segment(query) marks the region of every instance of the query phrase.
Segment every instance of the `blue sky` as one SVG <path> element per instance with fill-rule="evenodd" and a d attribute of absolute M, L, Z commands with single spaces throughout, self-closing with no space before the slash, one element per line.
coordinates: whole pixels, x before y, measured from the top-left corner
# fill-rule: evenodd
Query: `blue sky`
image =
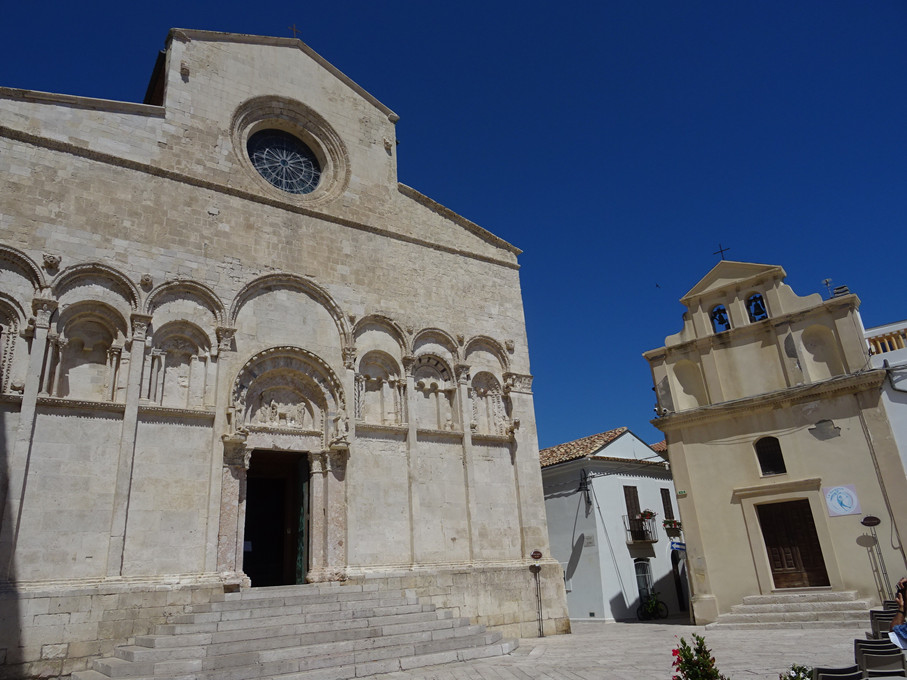
<path fill-rule="evenodd" d="M 717 261 L 719 243 L 729 248 L 727 258 L 783 265 L 797 293 L 824 292 L 823 278 L 848 286 L 861 297 L 864 324 L 874 326 L 907 318 L 902 265 L 907 204 L 907 4 L 899 0 L 760 2 L 629 0 L 618 2 L 335 2 L 331 3 L 202 1 L 131 3 L 102 1 L 6 3 L 0 52 L 0 85 L 132 101 L 142 99 L 155 58 L 171 26 L 284 36 L 295 23 L 303 40 L 401 116 L 398 126 L 399 179 L 523 249 L 521 277 L 529 335 L 540 446 L 547 446 L 626 424 L 649 443 L 662 437 L 649 423 L 654 403 L 649 369 L 640 352 L 659 346 L 682 325 L 680 299 Z"/>

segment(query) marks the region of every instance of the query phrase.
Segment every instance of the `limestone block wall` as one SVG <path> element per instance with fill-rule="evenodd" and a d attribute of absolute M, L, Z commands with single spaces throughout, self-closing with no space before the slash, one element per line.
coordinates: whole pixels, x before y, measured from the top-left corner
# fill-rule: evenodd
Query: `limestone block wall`
<path fill-rule="evenodd" d="M 39 588 L 19 591 L 1 590 L 0 596 L 0 678 L 62 677 L 89 667 L 91 658 L 112 655 L 114 648 L 134 640 L 135 636 L 150 633 L 154 625 L 166 622 L 167 617 L 187 612 L 190 606 L 223 600 L 223 586 L 219 584 L 202 585 L 109 583 L 104 585 L 90 584 Z"/>

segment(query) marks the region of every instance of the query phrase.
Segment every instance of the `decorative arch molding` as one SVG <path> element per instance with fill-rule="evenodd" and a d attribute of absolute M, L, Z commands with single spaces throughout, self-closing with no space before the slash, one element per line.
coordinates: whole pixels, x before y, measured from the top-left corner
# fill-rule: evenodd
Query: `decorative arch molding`
<path fill-rule="evenodd" d="M 407 346 L 405 333 L 401 326 L 387 316 L 379 314 L 370 314 L 358 320 L 352 330 L 353 337 L 357 340 L 369 325 L 375 325 L 382 328 L 396 341 L 400 348 L 401 356 L 407 354 Z"/>
<path fill-rule="evenodd" d="M 163 283 L 153 289 L 148 295 L 143 310 L 145 314 L 153 316 L 154 312 L 165 300 L 169 296 L 177 296 L 182 293 L 198 302 L 210 311 L 214 318 L 216 326 L 224 326 L 226 321 L 226 308 L 217 294 L 209 287 L 199 282 L 192 280 L 175 279 Z"/>
<path fill-rule="evenodd" d="M 12 297 L 0 292 L 0 393 L 6 393 L 10 390 L 13 364 L 16 358 L 16 348 L 20 341 L 20 332 L 27 318 L 18 302 Z"/>
<path fill-rule="evenodd" d="M 491 337 L 480 335 L 472 338 L 467 341 L 464 348 L 464 357 L 468 360 L 470 352 L 480 349 L 488 351 L 496 357 L 500 363 L 502 372 L 507 372 L 511 369 L 508 354 L 503 345 Z"/>
<path fill-rule="evenodd" d="M 59 300 L 64 294 L 80 285 L 87 285 L 90 279 L 101 280 L 109 282 L 113 290 L 123 298 L 134 312 L 139 310 L 141 297 L 139 290 L 131 280 L 115 268 L 99 263 L 83 263 L 70 266 L 62 271 L 52 284 L 51 288 L 54 296 Z"/>
<path fill-rule="evenodd" d="M 325 448 L 341 448 L 347 443 L 348 423 L 346 412 L 346 402 L 341 382 L 327 363 L 313 353 L 295 346 L 277 346 L 258 353 L 249 359 L 238 373 L 233 385 L 232 396 L 234 425 L 238 431 L 256 429 L 311 433 L 317 430 L 322 435 Z"/>
<path fill-rule="evenodd" d="M 46 288 L 46 281 L 44 276 L 37 264 L 29 257 L 24 253 L 12 247 L 0 245 L 0 263 L 7 263 L 13 265 L 24 273 L 36 291 Z"/>
<path fill-rule="evenodd" d="M 88 318 L 104 327 L 118 343 L 122 344 L 129 336 L 129 324 L 118 310 L 104 302 L 92 300 L 82 300 L 69 305 L 64 309 L 57 309 L 55 323 L 60 339 L 65 341 L 67 337 L 67 328 L 77 321 Z"/>
<path fill-rule="evenodd" d="M 443 330 L 436 328 L 427 328 L 421 330 L 414 335 L 411 347 L 411 352 L 415 355 L 420 355 L 418 348 L 422 345 L 432 341 L 449 351 L 454 363 L 459 363 L 461 359 L 458 348 L 458 344 L 452 336 Z"/>
<path fill-rule="evenodd" d="M 246 284 L 236 295 L 231 305 L 229 315 L 230 326 L 235 326 L 239 312 L 253 298 L 267 291 L 283 288 L 304 293 L 325 308 L 333 319 L 341 339 L 341 347 L 344 352 L 353 347 L 352 333 L 339 306 L 328 292 L 309 278 L 287 273 L 272 273 L 255 279 Z"/>

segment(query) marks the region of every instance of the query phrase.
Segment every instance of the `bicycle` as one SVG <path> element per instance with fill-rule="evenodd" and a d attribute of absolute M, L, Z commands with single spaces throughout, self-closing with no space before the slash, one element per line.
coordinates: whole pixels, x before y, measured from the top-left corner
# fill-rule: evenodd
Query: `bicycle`
<path fill-rule="evenodd" d="M 658 599 L 658 592 L 653 592 L 641 598 L 641 602 L 636 612 L 637 618 L 641 621 L 668 618 L 668 609 L 665 603 Z"/>

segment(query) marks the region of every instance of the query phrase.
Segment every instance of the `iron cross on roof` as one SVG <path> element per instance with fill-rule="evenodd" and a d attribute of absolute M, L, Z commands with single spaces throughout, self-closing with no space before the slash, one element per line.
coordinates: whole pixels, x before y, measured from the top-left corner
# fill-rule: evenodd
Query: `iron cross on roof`
<path fill-rule="evenodd" d="M 730 250 L 730 248 L 723 248 L 720 242 L 719 245 L 719 250 L 714 252 L 713 254 L 720 254 L 721 258 L 721 260 L 725 260 L 724 253 Z"/>

